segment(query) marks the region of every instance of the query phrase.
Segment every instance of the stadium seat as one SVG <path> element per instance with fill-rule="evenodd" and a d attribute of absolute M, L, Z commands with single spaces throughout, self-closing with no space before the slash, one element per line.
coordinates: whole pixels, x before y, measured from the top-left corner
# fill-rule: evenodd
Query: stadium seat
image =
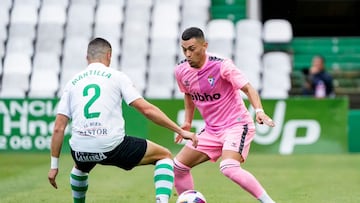
<path fill-rule="evenodd" d="M 209 10 L 210 4 L 210 0 L 199 0 L 195 1 L 191 0 L 184 0 L 183 2 L 181 16 L 182 16 L 181 23 L 181 31 L 182 31 L 189 27 L 198 27 L 203 30 L 207 29 L 206 28 L 206 25 L 210 18 L 208 10 Z"/>
<path fill-rule="evenodd" d="M 282 52 L 269 52 L 264 54 L 263 59 L 264 71 L 267 69 L 283 74 L 281 73 L 288 74 L 292 71 L 292 62 L 291 57 L 288 53 Z"/>
<path fill-rule="evenodd" d="M 22 37 L 32 39 L 36 38 L 35 37 L 35 27 L 37 23 L 38 19 L 38 10 L 37 12 L 38 7 L 31 4 L 25 4 L 15 3 L 10 16 L 11 23 L 9 29 L 9 36 L 12 37 Z"/>
<path fill-rule="evenodd" d="M 135 86 L 139 91 L 142 95 L 143 94 L 146 88 L 146 71 L 145 67 L 134 67 L 132 68 L 125 68 L 122 70 L 121 71 L 125 73 L 133 82 Z"/>
<path fill-rule="evenodd" d="M 136 20 L 131 24 L 127 21 L 124 26 L 124 30 L 122 44 L 122 52 L 120 65 L 121 69 L 123 68 L 142 67 L 145 71 L 147 64 L 147 58 L 149 46 L 148 40 L 149 36 L 149 24 L 144 22 L 138 22 Z"/>
<path fill-rule="evenodd" d="M 178 37 L 179 26 L 180 20 L 180 7 L 175 4 L 168 3 L 164 3 L 162 4 L 157 4 L 154 8 L 153 12 L 152 21 L 151 38 L 164 38 L 162 37 L 177 39 Z M 171 13 L 171 15 L 168 14 Z"/>
<path fill-rule="evenodd" d="M 14 96 L 20 95 L 19 96 L 26 94 L 26 93 L 29 88 L 29 77 L 31 73 L 31 57 L 26 54 L 22 53 L 12 53 L 6 55 L 4 61 L 2 76 L 2 92 L 5 93 L 5 92 L 10 94 L 12 93 L 7 91 L 10 90 L 19 91 L 15 93 L 14 92 Z"/>
<path fill-rule="evenodd" d="M 102 4 L 97 7 L 95 17 L 95 36 L 99 36 L 105 38 L 117 39 L 119 40 L 121 36 L 121 28 L 123 21 L 123 9 L 120 7 L 115 6 L 111 4 Z"/>
<path fill-rule="evenodd" d="M 64 26 L 66 23 L 66 6 L 58 6 L 60 5 L 55 3 L 51 4 L 49 3 L 42 6 L 40 11 L 39 18 L 38 28 L 37 30 L 36 51 L 45 52 L 47 51 L 57 53 L 60 57 L 62 49 L 62 41 L 64 37 Z M 61 5 L 66 3 L 63 2 Z"/>
<path fill-rule="evenodd" d="M 262 32 L 263 26 L 261 22 L 261 21 L 253 19 L 244 19 L 237 21 L 235 25 L 236 33 L 236 37 L 242 39 L 240 38 L 247 37 L 251 37 L 259 39 L 262 39 Z"/>
<path fill-rule="evenodd" d="M 6 48 L 6 52 L 7 54 L 16 53 L 23 53 L 28 55 L 31 56 L 34 54 L 33 40 L 31 39 L 26 38 L 22 37 L 10 37 L 8 40 Z"/>
<path fill-rule="evenodd" d="M 41 72 L 47 70 L 53 71 L 54 72 L 58 75 L 61 69 L 60 62 L 60 57 L 57 53 L 51 52 L 36 52 L 36 53 L 34 56 L 32 73 L 39 71 Z"/>
<path fill-rule="evenodd" d="M 155 99 L 162 98 L 170 98 L 172 97 L 173 87 L 174 81 L 173 68 L 166 68 L 164 65 L 163 68 L 157 68 L 159 69 L 154 68 L 149 70 L 149 74 L 147 86 L 145 96 L 147 98 L 157 98 Z"/>
<path fill-rule="evenodd" d="M 52 23 L 60 25 L 64 25 L 66 22 L 66 9 L 67 8 L 56 5 L 48 5 L 50 4 L 42 6 L 39 15 L 39 24 L 46 23 Z"/>
<path fill-rule="evenodd" d="M 0 59 L 4 56 L 5 52 L 5 47 L 4 42 L 0 41 Z"/>
<path fill-rule="evenodd" d="M 79 4 L 71 4 L 71 5 L 68 12 L 68 18 L 66 28 L 66 33 L 67 37 L 78 36 L 87 37 L 85 38 L 89 39 L 92 37 L 92 28 L 94 17 L 94 10 L 95 12 L 94 5 L 82 3 L 84 4 L 77 3 Z"/>
<path fill-rule="evenodd" d="M 59 74 L 54 71 L 50 69 L 46 70 L 47 69 L 39 71 L 34 71 L 31 77 L 30 84 L 29 93 L 28 91 L 28 96 L 34 98 L 50 98 L 50 99 L 54 98 L 55 94 L 59 87 Z"/>
<path fill-rule="evenodd" d="M 86 67 L 87 63 L 86 58 L 86 52 L 88 43 L 88 39 L 83 37 L 76 36 L 70 37 L 68 36 L 65 41 L 63 54 L 62 69 L 63 72 L 68 70 L 75 71 L 77 72 L 83 70 L 85 66 Z"/>
<path fill-rule="evenodd" d="M 9 9 L 4 6 L 3 8 L 1 4 L 0 6 L 0 42 L 4 42 L 7 38 L 7 27 L 9 23 L 10 16 L 9 15 Z"/>
<path fill-rule="evenodd" d="M 206 31 L 209 44 L 208 47 L 208 51 L 211 52 L 221 55 L 225 57 L 232 58 L 233 56 L 233 47 L 235 35 L 235 30 L 233 22 L 229 20 L 223 19 L 219 19 L 215 20 L 212 20 L 208 22 Z"/>
<path fill-rule="evenodd" d="M 245 19 L 247 18 L 246 9 L 246 5 L 212 5 L 209 10 L 210 10 L 210 17 L 212 20 L 219 19 L 225 19 L 230 20 L 234 23 L 235 23 L 240 20 Z"/>
<path fill-rule="evenodd" d="M 247 77 L 254 88 L 259 91 L 261 88 L 261 77 L 262 69 L 261 56 L 257 54 L 254 54 L 244 51 L 240 52 L 236 52 L 235 55 L 235 64 L 245 75 Z"/>
<path fill-rule="evenodd" d="M 45 0 L 41 2 L 43 3 L 42 4 L 43 8 L 45 6 L 51 6 L 49 5 L 53 6 L 62 7 L 64 8 L 68 7 L 70 0 Z"/>
<path fill-rule="evenodd" d="M 293 38 L 293 34 L 292 27 L 289 21 L 284 19 L 269 19 L 264 22 L 263 29 L 263 39 L 265 43 L 290 43 Z"/>
<path fill-rule="evenodd" d="M 96 6 L 97 2 L 97 0 L 69 0 L 71 1 L 71 5 L 83 5 L 85 4 L 90 6 L 94 8 Z"/>
<path fill-rule="evenodd" d="M 131 38 L 134 40 L 130 40 L 130 38 L 126 38 L 124 41 L 123 48 L 123 52 L 122 52 L 120 65 L 121 69 L 126 68 L 141 67 L 145 70 L 147 65 L 148 45 L 147 39 L 143 38 Z"/>
<path fill-rule="evenodd" d="M 2 60 L 0 60 L 0 79 L 2 74 L 3 70 L 3 67 Z M 0 87 L 1 87 L 1 83 L 0 82 Z M 0 88 L 0 89 L 1 89 L 1 88 Z"/>
<path fill-rule="evenodd" d="M 2 89 L 1 88 L 0 94 L 0 98 L 11 98 L 9 99 L 18 98 L 25 98 L 26 96 L 26 91 L 23 90 L 15 87 L 14 88 L 12 87 L 6 87 Z M 12 82 L 10 78 L 10 83 Z M 7 81 L 6 82 L 7 84 Z"/>
<path fill-rule="evenodd" d="M 171 38 L 167 38 L 163 37 L 165 38 L 154 38 L 151 40 L 150 47 L 150 53 L 149 51 L 150 56 L 150 60 L 152 60 L 152 56 L 164 56 L 164 58 L 170 57 L 175 58 L 176 54 L 177 54 L 179 49 L 180 49 L 180 45 L 178 44 L 177 39 Z"/>
<path fill-rule="evenodd" d="M 264 98 L 275 99 L 284 99 L 288 97 L 288 93 L 291 88 L 291 84 L 290 75 L 292 70 L 291 59 L 289 54 L 284 52 L 269 52 L 264 54 L 263 59 L 263 71 L 261 96 Z"/>
<path fill-rule="evenodd" d="M 52 52 L 56 53 L 60 56 L 62 54 L 62 50 L 64 35 L 64 30 L 63 25 L 59 24 L 51 23 L 39 23 L 38 26 L 38 31 L 36 43 L 35 45 L 36 51 L 41 52 Z"/>
<path fill-rule="evenodd" d="M 141 7 L 141 8 L 145 7 L 149 8 L 153 6 L 153 1 L 145 0 L 132 0 L 130 1 L 126 1 L 126 8 L 132 8 Z"/>
<path fill-rule="evenodd" d="M 102 1 L 98 1 L 98 6 L 106 5 L 110 5 L 115 7 L 123 9 L 125 5 L 126 1 L 127 0 L 100 0 Z"/>
<path fill-rule="evenodd" d="M 31 63 L 31 57 L 25 53 L 9 53 L 5 55 L 3 69 L 3 74 L 10 73 L 22 73 L 28 75 L 31 73 L 32 66 Z"/>
<path fill-rule="evenodd" d="M 14 0 L 3 0 L 1 1 L 0 2 L 0 8 L 4 8 L 4 9 L 8 10 L 12 7 L 13 1 Z"/>
<path fill-rule="evenodd" d="M 235 57 L 237 52 L 248 52 L 255 55 L 260 56 L 264 53 L 264 49 L 262 40 L 260 39 L 262 38 L 248 37 L 250 36 L 245 37 L 238 37 L 236 38 L 235 47 Z"/>
<path fill-rule="evenodd" d="M 20 5 L 23 6 L 30 6 L 36 9 L 38 9 L 39 8 L 41 4 L 41 0 L 13 0 L 13 6 L 15 7 Z"/>

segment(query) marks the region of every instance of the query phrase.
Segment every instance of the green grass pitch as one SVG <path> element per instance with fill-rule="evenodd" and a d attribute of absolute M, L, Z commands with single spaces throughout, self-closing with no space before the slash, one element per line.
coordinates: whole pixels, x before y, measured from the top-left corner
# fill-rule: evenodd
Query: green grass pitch
<path fill-rule="evenodd" d="M 353 203 L 360 202 L 360 154 L 292 155 L 288 156 L 259 154 L 251 153 L 243 167 L 254 174 L 278 203 Z M 23 153 L 0 153 L 0 203 L 67 203 L 72 202 L 71 193 L 69 185 L 69 175 L 72 165 L 70 154 L 62 154 L 60 161 L 60 170 L 57 178 L 58 190 L 53 189 L 48 182 L 47 177 L 49 166 L 49 154 Z M 130 171 L 126 171 L 108 166 L 97 166 L 91 173 L 89 177 L 89 188 L 87 198 L 87 203 L 145 203 L 154 202 L 153 166 L 141 166 Z M 208 162 L 193 169 L 196 189 L 202 192 L 207 199 L 208 203 L 256 203 L 257 201 L 220 173 L 218 168 L 219 162 L 215 163 Z M 174 203 L 177 197 L 174 192 L 170 202 Z"/>

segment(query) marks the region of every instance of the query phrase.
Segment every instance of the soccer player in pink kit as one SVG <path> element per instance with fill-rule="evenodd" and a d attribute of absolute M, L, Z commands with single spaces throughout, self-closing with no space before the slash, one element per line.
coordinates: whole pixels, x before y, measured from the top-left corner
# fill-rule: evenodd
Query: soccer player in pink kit
<path fill-rule="evenodd" d="M 255 124 L 244 103 L 239 90 L 244 92 L 247 96 L 256 113 L 256 121 L 261 124 L 265 124 L 272 127 L 275 125 L 271 118 L 265 114 L 261 102 L 259 95 L 239 69 L 234 64 L 230 59 L 226 59 L 207 53 L 207 49 L 208 45 L 201 29 L 194 27 L 186 29 L 182 34 L 181 46 L 186 59 L 180 62 L 175 70 L 175 75 L 180 91 L 184 93 L 185 120 L 181 128 L 189 130 L 191 128 L 195 107 L 197 108 L 205 121 L 205 129 L 198 134 L 198 144 L 197 148 L 192 147 L 190 141 L 184 146 L 174 159 L 175 187 L 179 195 L 185 190 L 194 189 L 193 178 L 189 170 L 197 165 L 209 160 L 216 162 L 221 156 L 220 170 L 223 174 L 248 192 L 262 203 L 274 203 L 274 202 L 256 178 L 249 172 L 243 169 L 241 165 L 246 159 L 248 154 L 251 142 L 255 134 Z M 176 143 L 182 140 L 181 136 L 176 136 Z"/>

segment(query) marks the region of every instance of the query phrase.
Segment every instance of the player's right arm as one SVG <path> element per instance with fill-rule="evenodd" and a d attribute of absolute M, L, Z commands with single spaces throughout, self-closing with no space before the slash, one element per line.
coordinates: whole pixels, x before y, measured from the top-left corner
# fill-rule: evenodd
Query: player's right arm
<path fill-rule="evenodd" d="M 174 122 L 162 111 L 159 108 L 142 98 L 138 98 L 129 104 L 135 108 L 147 118 L 159 125 L 169 129 L 179 134 L 185 139 L 191 139 L 193 142 L 193 146 L 196 147 L 198 141 L 196 136 L 195 133 L 185 130 L 180 127 Z"/>
<path fill-rule="evenodd" d="M 190 131 L 192 124 L 193 117 L 194 115 L 195 105 L 192 100 L 190 94 L 185 93 L 184 96 L 184 100 L 185 114 L 185 118 L 184 122 L 181 127 L 182 129 Z M 183 139 L 180 135 L 178 135 L 175 137 L 175 141 L 176 143 L 180 143 Z"/>
<path fill-rule="evenodd" d="M 51 185 L 55 188 L 57 188 L 57 185 L 55 180 L 58 172 L 58 160 L 60 155 L 61 149 L 63 142 L 65 130 L 69 120 L 70 119 L 66 116 L 61 114 L 57 114 L 55 121 L 53 133 L 51 141 L 51 166 L 48 174 L 48 178 Z"/>
<path fill-rule="evenodd" d="M 185 93 L 184 96 L 184 100 L 185 114 L 185 118 L 184 122 L 182 126 L 182 128 L 186 130 L 190 130 L 191 129 L 193 117 L 194 117 L 195 105 L 193 102 L 190 94 Z"/>

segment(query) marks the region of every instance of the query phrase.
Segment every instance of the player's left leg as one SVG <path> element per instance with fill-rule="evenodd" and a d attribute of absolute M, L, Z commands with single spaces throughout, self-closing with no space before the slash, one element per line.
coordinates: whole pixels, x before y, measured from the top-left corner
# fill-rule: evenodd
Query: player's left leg
<path fill-rule="evenodd" d="M 168 149 L 157 144 L 147 140 L 147 149 L 145 154 L 143 158 L 140 162 L 139 165 L 155 164 L 154 177 L 155 188 L 156 194 L 156 199 L 157 203 L 168 203 L 169 199 L 171 195 L 173 186 L 174 178 L 174 173 L 172 157 L 171 153 Z"/>
<path fill-rule="evenodd" d="M 255 130 L 249 130 L 246 125 L 242 128 L 235 128 L 228 131 L 226 137 L 223 149 L 222 160 L 220 163 L 220 171 L 227 177 L 240 186 L 261 202 L 264 203 L 275 203 L 266 192 L 262 185 L 259 182 L 251 173 L 241 167 L 240 163 L 245 161 L 248 154 L 251 142 L 255 133 Z"/>
<path fill-rule="evenodd" d="M 70 176 L 70 183 L 72 191 L 73 198 L 73 202 L 76 203 L 85 203 L 86 194 L 88 187 L 88 173 L 83 172 L 74 166 L 72 169 Z"/>
<path fill-rule="evenodd" d="M 71 152 L 73 159 L 75 163 L 74 166 L 71 171 L 70 178 L 70 183 L 72 192 L 73 200 L 74 203 L 85 203 L 86 195 L 88 188 L 88 175 L 91 170 L 95 167 L 96 163 L 92 162 L 79 162 L 76 158 L 75 154 L 76 152 L 72 150 L 71 151 Z"/>

